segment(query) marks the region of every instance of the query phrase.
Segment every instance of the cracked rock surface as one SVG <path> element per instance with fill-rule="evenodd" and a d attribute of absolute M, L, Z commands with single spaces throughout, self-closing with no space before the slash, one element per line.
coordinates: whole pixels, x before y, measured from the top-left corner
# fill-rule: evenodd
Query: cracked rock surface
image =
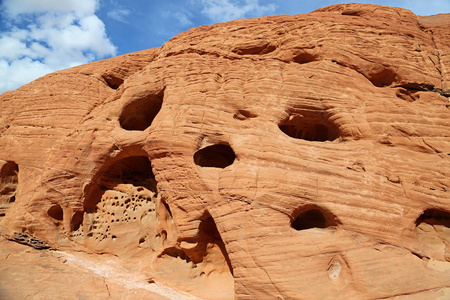
<path fill-rule="evenodd" d="M 159 48 L 137 52 L 49 74 L 17 90 L 0 94 L 0 234 L 5 237 L 0 239 L 0 295 L 11 295 L 23 276 L 20 298 L 49 298 L 64 291 L 67 298 L 190 299 L 400 299 L 449 298 L 450 285 L 450 14 L 420 17 L 407 10 L 376 5 L 342 4 L 326 7 L 304 15 L 267 17 L 199 27 L 178 35 Z M 24 272 L 36 264 L 47 279 L 32 285 L 36 274 Z M 13 257 L 17 261 L 25 257 L 28 264 L 10 263 Z M 55 261 L 62 255 L 71 265 Z M 56 267 L 44 267 L 50 260 Z M 85 285 L 93 289 L 86 294 Z"/>

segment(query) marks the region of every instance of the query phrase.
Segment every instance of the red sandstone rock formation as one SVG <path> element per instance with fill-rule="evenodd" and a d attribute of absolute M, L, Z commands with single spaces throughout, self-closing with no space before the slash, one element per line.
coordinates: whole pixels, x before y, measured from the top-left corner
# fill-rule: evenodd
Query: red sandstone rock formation
<path fill-rule="evenodd" d="M 0 245 L 2 255 L 0 291 L 17 299 L 34 295 L 47 299 L 64 290 L 64 297 L 83 297 L 87 299 L 133 297 L 151 298 L 151 292 L 170 298 L 188 297 L 182 291 L 205 299 L 312 299 L 437 298 L 450 296 L 450 102 L 450 15 L 418 17 L 408 10 L 371 5 L 344 4 L 323 8 L 306 15 L 270 17 L 236 21 L 193 29 L 178 35 L 158 49 L 152 49 L 56 72 L 0 97 L 0 135 L 2 236 L 43 250 L 26 251 L 3 238 Z M 39 274 L 26 274 L 26 266 L 10 262 L 12 258 L 41 266 Z M 39 286 L 16 281 L 21 276 L 33 281 L 41 275 L 52 279 Z M 54 267 L 46 269 L 43 261 Z"/>

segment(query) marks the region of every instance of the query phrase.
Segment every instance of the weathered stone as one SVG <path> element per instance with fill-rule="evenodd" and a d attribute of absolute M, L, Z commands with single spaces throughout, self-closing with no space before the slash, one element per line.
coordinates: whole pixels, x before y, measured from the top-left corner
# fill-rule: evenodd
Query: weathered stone
<path fill-rule="evenodd" d="M 34 237 L 31 237 L 25 234 L 16 232 L 13 236 L 13 240 L 19 243 L 30 246 L 38 250 L 41 250 L 51 248 L 47 244 L 46 242 Z"/>
<path fill-rule="evenodd" d="M 3 203 L 11 203 L 4 210 L 1 233 L 10 238 L 16 231 L 43 240 L 69 257 L 88 255 L 93 265 L 116 267 L 145 280 L 147 285 L 166 285 L 204 299 L 286 299 L 385 298 L 402 297 L 435 298 L 448 296 L 450 283 L 450 117 L 448 91 L 450 87 L 450 15 L 419 17 L 407 10 L 373 5 L 339 4 L 304 15 L 267 17 L 199 27 L 178 35 L 160 47 L 49 74 L 15 91 L 0 95 L 0 159 L 16 168 L 11 172 L 2 171 L 1 186 L 15 186 L 1 197 Z M 175 296 L 166 297 L 189 297 L 181 292 Z"/>

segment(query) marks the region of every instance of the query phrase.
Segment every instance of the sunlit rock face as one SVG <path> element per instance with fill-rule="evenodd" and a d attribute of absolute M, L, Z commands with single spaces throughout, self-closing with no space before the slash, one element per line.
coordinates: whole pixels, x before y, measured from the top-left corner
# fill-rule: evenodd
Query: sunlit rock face
<path fill-rule="evenodd" d="M 450 279 L 450 197 L 449 186 L 450 160 L 450 15 L 419 17 L 407 10 L 373 5 L 343 4 L 320 9 L 307 15 L 266 17 L 201 27 L 180 34 L 159 48 L 134 53 L 50 74 L 14 91 L 0 95 L 0 215 L 2 236 L 51 252 L 57 250 L 77 256 L 89 252 L 89 259 L 104 266 L 106 256 L 127 271 L 142 277 L 147 285 L 161 284 L 204 299 L 365 299 L 410 296 L 433 298 L 449 296 Z M 87 287 L 95 282 L 86 279 Z"/>

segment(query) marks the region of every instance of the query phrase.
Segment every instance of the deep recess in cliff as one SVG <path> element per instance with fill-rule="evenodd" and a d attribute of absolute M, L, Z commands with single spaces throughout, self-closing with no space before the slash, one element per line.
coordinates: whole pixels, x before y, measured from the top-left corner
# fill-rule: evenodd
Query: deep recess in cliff
<path fill-rule="evenodd" d="M 52 73 L 17 90 L 0 94 L 0 298 L 15 299 L 33 298 L 136 299 L 365 299 L 404 297 L 431 298 L 450 297 L 450 30 L 450 14 L 419 18 L 408 10 L 373 5 L 339 4 L 304 15 L 267 17 L 199 27 L 178 35 L 160 47 Z"/>

